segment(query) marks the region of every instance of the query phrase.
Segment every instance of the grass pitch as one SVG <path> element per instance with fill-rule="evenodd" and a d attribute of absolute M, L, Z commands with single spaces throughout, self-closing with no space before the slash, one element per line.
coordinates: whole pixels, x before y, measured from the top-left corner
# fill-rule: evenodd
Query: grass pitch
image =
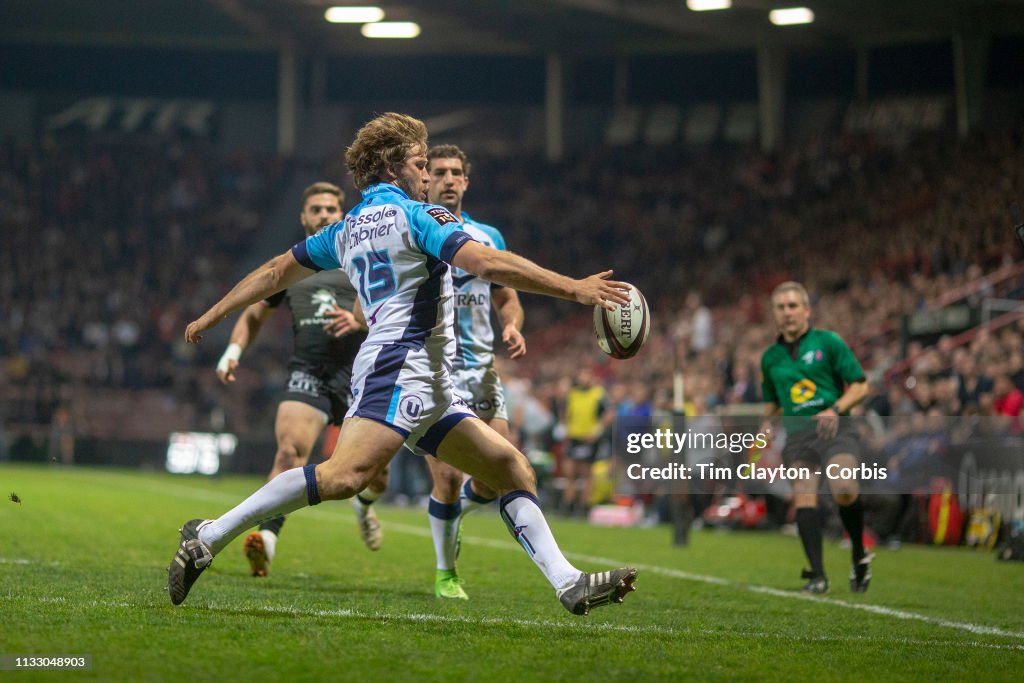
<path fill-rule="evenodd" d="M 996 562 L 991 554 L 958 549 L 907 547 L 898 552 L 879 551 L 870 592 L 859 596 L 847 592 L 848 552 L 826 543 L 826 561 L 834 591 L 824 598 L 799 595 L 800 541 L 770 533 L 695 532 L 689 549 L 672 549 L 669 529 L 602 529 L 555 518 L 549 520 L 564 551 L 581 569 L 596 570 L 631 563 L 641 569 L 637 590 L 622 605 L 598 609 L 585 619 L 565 613 L 539 571 L 511 539 L 496 514 L 483 513 L 467 520 L 460 569 L 472 600 L 454 604 L 433 598 L 433 553 L 425 512 L 381 507 L 385 548 L 374 554 L 362 548 L 349 504 L 332 502 L 293 514 L 285 525 L 269 578 L 250 578 L 239 538 L 228 547 L 196 584 L 184 606 L 172 607 L 164 590 L 167 565 L 178 542 L 177 528 L 188 518 L 217 516 L 262 483 L 253 477 L 198 478 L 123 470 L 18 466 L 0 465 L 0 489 L 22 501 L 0 501 L 0 655 L 92 655 L 91 671 L 0 672 L 0 677 L 40 680 L 249 680 L 253 681 L 574 680 L 1019 680 L 1024 667 L 1024 564 Z"/>

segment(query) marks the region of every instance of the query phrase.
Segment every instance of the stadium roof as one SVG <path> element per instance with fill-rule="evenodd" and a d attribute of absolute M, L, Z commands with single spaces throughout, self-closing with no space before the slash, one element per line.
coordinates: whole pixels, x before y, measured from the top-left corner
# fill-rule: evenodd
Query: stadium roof
<path fill-rule="evenodd" d="M 336 55 L 468 54 L 535 55 L 557 52 L 574 56 L 667 53 L 747 49 L 772 40 L 796 47 L 854 46 L 944 40 L 958 30 L 998 34 L 1024 34 L 1024 0 L 807 0 L 788 3 L 768 0 L 734 0 L 730 10 L 698 13 L 687 10 L 685 0 L 396 0 L 353 0 L 352 4 L 375 4 L 385 8 L 388 20 L 413 20 L 422 26 L 422 35 L 416 40 L 371 40 L 361 37 L 358 25 L 331 25 L 323 20 L 324 9 L 334 3 L 318 0 L 138 0 L 6 0 L 0 7 L 0 43 L 96 46 L 122 46 L 238 50 L 272 50 L 287 40 L 311 52 L 326 51 Z M 768 23 L 768 9 L 803 4 L 813 9 L 817 18 L 812 25 L 779 28 Z"/>

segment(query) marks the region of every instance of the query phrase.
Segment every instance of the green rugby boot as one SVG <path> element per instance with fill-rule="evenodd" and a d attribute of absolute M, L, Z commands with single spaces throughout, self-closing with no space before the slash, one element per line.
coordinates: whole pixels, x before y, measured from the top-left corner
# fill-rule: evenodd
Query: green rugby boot
<path fill-rule="evenodd" d="M 468 600 L 469 597 L 462 587 L 462 580 L 458 575 L 456 570 L 440 570 L 436 570 L 435 589 L 435 597 L 447 599 L 457 599 Z"/>

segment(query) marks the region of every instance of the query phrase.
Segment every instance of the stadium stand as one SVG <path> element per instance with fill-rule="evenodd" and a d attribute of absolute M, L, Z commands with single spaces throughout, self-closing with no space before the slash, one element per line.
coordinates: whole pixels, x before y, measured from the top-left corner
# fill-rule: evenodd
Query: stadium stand
<path fill-rule="evenodd" d="M 0 167 L 0 211 L 4 225 L 0 240 L 3 276 L 0 280 L 0 352 L 5 362 L 1 411 L 12 439 L 47 428 L 58 405 L 70 407 L 77 433 L 86 437 L 135 432 L 128 436 L 165 437 L 169 429 L 189 428 L 196 420 L 196 396 L 210 398 L 211 383 L 192 366 L 193 351 L 181 342 L 181 330 L 201 304 L 223 290 L 235 269 L 232 259 L 262 227 L 285 168 L 273 160 L 243 153 L 217 159 L 198 142 L 119 138 L 108 141 L 70 134 L 43 138 L 31 146 L 4 145 Z"/>
<path fill-rule="evenodd" d="M 983 388 L 1003 374 L 1024 390 L 1023 323 L 1018 312 L 1003 313 L 986 328 L 976 313 L 956 326 L 911 334 L 903 318 L 913 312 L 980 311 L 984 300 L 1018 299 L 1024 287 L 1006 211 L 1024 177 L 1019 131 L 1008 129 L 957 144 L 941 131 L 896 144 L 865 134 L 843 134 L 794 145 L 773 156 L 735 145 L 688 148 L 662 145 L 675 116 L 666 108 L 647 125 L 651 143 L 600 147 L 553 166 L 532 155 L 474 152 L 474 204 L 482 217 L 504 227 L 512 248 L 542 263 L 571 263 L 580 275 L 613 264 L 619 278 L 636 283 L 648 296 L 655 314 L 655 331 L 642 355 L 626 363 L 610 362 L 596 351 L 587 313 L 538 298 L 527 298 L 531 351 L 526 360 L 502 369 L 517 380 L 524 412 L 546 421 L 543 430 L 520 421 L 521 438 L 541 452 L 557 452 L 559 401 L 580 359 L 589 359 L 623 412 L 648 404 L 652 410 L 673 411 L 673 368 L 682 367 L 689 411 L 758 402 L 758 355 L 773 339 L 765 298 L 773 284 L 799 276 L 812 290 L 816 324 L 848 337 L 872 378 L 872 405 L 899 412 L 995 413 L 990 392 L 963 400 L 973 363 Z M 42 138 L 29 148 L 6 143 L 0 173 L 0 208 L 3 218 L 0 349 L 4 359 L 2 413 L 8 450 L 45 451 L 57 411 L 64 410 L 77 437 L 160 440 L 170 431 L 227 428 L 241 435 L 265 433 L 280 378 L 274 335 L 248 359 L 244 390 L 226 395 L 213 381 L 211 348 L 189 348 L 180 342 L 181 329 L 200 306 L 218 296 L 238 267 L 234 260 L 247 246 L 266 225 L 294 173 L 288 163 L 255 153 L 216 154 L 196 140 L 159 141 L 121 136 L 115 141 L 69 133 Z M 695 341 L 690 290 L 709 302 L 714 344 Z M 188 261 L 183 245 L 199 244 L 202 257 Z M 814 268 L 817 263 L 843 263 L 843 268 Z"/>

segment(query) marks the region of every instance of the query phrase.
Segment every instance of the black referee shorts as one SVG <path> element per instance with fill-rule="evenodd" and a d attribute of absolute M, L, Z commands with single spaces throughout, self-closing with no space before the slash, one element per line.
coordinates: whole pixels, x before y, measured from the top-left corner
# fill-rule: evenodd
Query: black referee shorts
<path fill-rule="evenodd" d="M 788 433 L 786 437 L 786 443 L 782 453 L 782 461 L 787 467 L 797 462 L 821 466 L 826 464 L 832 457 L 842 454 L 853 455 L 859 463 L 861 459 L 861 448 L 859 438 L 856 431 L 852 425 L 844 425 L 842 419 L 838 433 L 832 439 L 825 439 L 818 436 L 814 428 Z"/>

